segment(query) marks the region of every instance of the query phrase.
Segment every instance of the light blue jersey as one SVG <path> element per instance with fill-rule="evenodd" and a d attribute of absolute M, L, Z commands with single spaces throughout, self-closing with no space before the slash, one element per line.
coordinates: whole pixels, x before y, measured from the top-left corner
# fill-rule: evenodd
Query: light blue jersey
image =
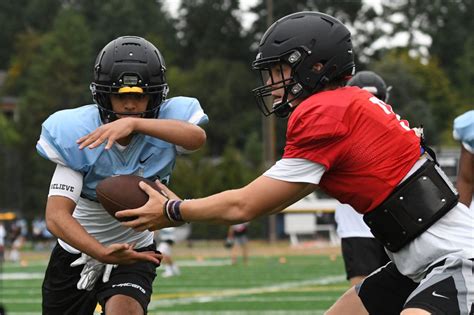
<path fill-rule="evenodd" d="M 37 151 L 45 158 L 66 166 L 83 174 L 84 178 L 81 196 L 90 200 L 96 201 L 95 188 L 100 181 L 111 176 L 127 174 L 134 174 L 153 180 L 159 179 L 164 182 L 168 183 L 178 151 L 175 145 L 147 135 L 136 134 L 124 150 L 120 150 L 116 145 L 109 150 L 105 150 L 105 143 L 94 149 L 85 148 L 80 151 L 76 140 L 102 126 L 97 105 L 87 105 L 78 108 L 59 111 L 50 116 L 43 124 L 40 139 L 37 145 Z M 177 97 L 166 100 L 161 106 L 158 119 L 172 119 L 186 121 L 195 124 L 202 124 L 207 123 L 208 117 L 203 111 L 197 99 L 185 97 Z"/>
<path fill-rule="evenodd" d="M 474 109 L 459 116 L 454 120 L 453 137 L 457 140 L 462 142 L 464 147 L 470 152 L 474 154 Z"/>
<path fill-rule="evenodd" d="M 93 149 L 84 148 L 80 151 L 76 140 L 83 136 L 88 134 L 102 125 L 97 105 L 87 105 L 78 108 L 60 111 L 53 114 L 43 123 L 41 135 L 37 145 L 38 152 L 45 158 L 74 170 L 82 175 L 82 184 L 81 197 L 76 202 L 73 216 L 89 234 L 102 244 L 107 245 L 118 243 L 134 243 L 138 249 L 150 245 L 153 241 L 153 233 L 149 231 L 138 232 L 123 226 L 119 221 L 112 218 L 96 200 L 95 188 L 101 180 L 111 176 L 126 174 L 136 174 L 152 180 L 159 179 L 166 183 L 169 179 L 178 153 L 185 150 L 175 145 L 150 136 L 139 134 L 134 135 L 130 143 L 124 147 L 115 143 L 110 150 L 105 150 L 105 144 Z M 160 108 L 159 119 L 172 119 L 184 121 L 194 124 L 202 124 L 208 122 L 208 117 L 203 111 L 198 101 L 193 98 L 177 97 L 164 101 Z M 70 253 L 80 252 L 60 239 L 59 244 Z"/>

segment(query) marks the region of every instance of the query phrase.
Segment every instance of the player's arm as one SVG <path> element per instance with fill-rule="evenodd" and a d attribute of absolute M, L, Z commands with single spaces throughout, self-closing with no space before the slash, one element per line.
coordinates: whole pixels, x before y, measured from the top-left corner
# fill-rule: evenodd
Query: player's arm
<path fill-rule="evenodd" d="M 82 252 L 83 252 L 90 256 L 98 259 L 102 254 L 103 246 L 87 233 L 79 223 L 72 217 L 72 213 L 76 205 L 74 201 L 66 197 L 57 195 L 49 196 L 46 207 L 46 222 L 48 230 L 54 235 Z"/>
<path fill-rule="evenodd" d="M 463 203 L 469 207 L 472 201 L 472 196 L 474 192 L 474 154 L 469 152 L 462 144 L 461 146 L 461 153 L 459 163 L 459 168 L 457 182 L 457 187 L 459 194 L 459 202 Z"/>
<path fill-rule="evenodd" d="M 82 174 L 67 167 L 58 164 L 54 173 L 51 183 L 46 208 L 46 222 L 48 230 L 54 235 L 75 248 L 93 257 L 100 257 L 103 246 L 87 233 L 85 230 L 72 215 L 81 191 L 83 178 Z"/>
<path fill-rule="evenodd" d="M 243 188 L 225 191 L 205 198 L 186 200 L 182 202 L 180 208 L 183 219 L 188 222 L 205 222 L 229 225 L 250 221 L 258 217 L 281 211 L 305 195 L 317 189 L 317 185 L 300 182 L 287 182 L 262 175 Z M 164 215 L 162 209 L 166 198 L 149 186 L 142 182 L 140 185 L 145 192 L 150 195 L 149 201 L 141 208 L 117 212 L 116 216 L 121 217 L 138 215 L 137 219 L 122 223 L 126 226 L 139 230 L 153 230 L 173 225 Z M 160 188 L 166 192 L 170 198 L 174 199 L 178 197 L 165 186 L 160 184 Z"/>
<path fill-rule="evenodd" d="M 278 161 L 275 165 L 262 175 L 244 187 L 239 189 L 229 190 L 204 198 L 182 201 L 178 208 L 184 221 L 190 222 L 201 221 L 224 224 L 228 225 L 250 221 L 260 216 L 279 212 L 316 189 L 325 170 L 325 166 L 303 159 L 291 158 Z M 116 213 L 116 217 L 125 217 L 138 216 L 135 220 L 123 223 L 127 226 L 139 230 L 152 230 L 170 226 L 176 223 L 169 220 L 163 210 L 167 198 L 141 181 L 140 186 L 150 197 L 147 203 L 142 208 L 121 211 Z M 171 199 L 180 199 L 164 185 L 157 183 L 162 191 Z"/>
<path fill-rule="evenodd" d="M 199 126 L 188 122 L 170 119 L 140 119 L 136 118 L 134 131 L 151 136 L 182 147 L 187 150 L 193 151 L 198 149 L 204 145 L 206 141 L 206 132 Z"/>
<path fill-rule="evenodd" d="M 79 148 L 82 149 L 87 146 L 90 149 L 96 148 L 105 142 L 106 146 L 105 149 L 110 149 L 116 140 L 124 138 L 135 132 L 144 134 L 172 143 L 185 149 L 191 151 L 199 149 L 206 142 L 206 134 L 204 130 L 197 125 L 184 121 L 169 119 L 153 119 L 126 117 L 101 126 L 92 132 L 78 139 Z"/>
<path fill-rule="evenodd" d="M 189 200 L 184 201 L 181 205 L 181 214 L 186 221 L 196 222 L 203 221 L 214 223 L 229 224 L 233 224 L 247 222 L 261 216 L 276 213 L 286 208 L 307 194 L 317 189 L 317 185 L 300 182 L 290 182 L 276 179 L 262 175 L 246 186 L 239 189 L 225 191 L 205 198 Z"/>
<path fill-rule="evenodd" d="M 82 174 L 64 166 L 58 164 L 51 183 L 46 209 L 45 217 L 48 230 L 54 235 L 78 250 L 104 263 L 131 263 L 141 260 L 150 261 L 159 264 L 159 258 L 155 255 L 148 253 L 141 253 L 135 252 L 130 244 L 116 244 L 106 247 L 101 244 L 86 231 L 72 215 L 81 192 L 83 178 Z"/>

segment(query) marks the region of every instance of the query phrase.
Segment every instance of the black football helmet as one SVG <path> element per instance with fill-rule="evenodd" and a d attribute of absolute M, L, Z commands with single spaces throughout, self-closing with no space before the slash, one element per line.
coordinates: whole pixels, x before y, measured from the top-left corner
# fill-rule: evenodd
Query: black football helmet
<path fill-rule="evenodd" d="M 357 86 L 368 91 L 381 100 L 387 102 L 389 98 L 389 93 L 392 87 L 386 85 L 385 81 L 377 74 L 371 71 L 359 71 L 348 81 L 347 86 Z"/>
<path fill-rule="evenodd" d="M 330 82 L 348 77 L 353 74 L 355 66 L 350 32 L 340 21 L 333 17 L 322 13 L 305 11 L 291 14 L 280 19 L 270 26 L 261 39 L 256 58 L 252 65 L 253 69 L 260 72 L 263 85 L 253 90 L 258 105 L 265 116 L 275 113 L 279 117 L 287 117 L 293 109 L 291 102 L 297 98 L 305 98 L 321 90 Z M 282 72 L 282 63 L 291 66 L 291 77 L 276 82 L 272 76 L 270 71 L 272 67 L 279 66 Z M 271 92 L 283 86 L 285 91 L 281 102 L 274 104 Z M 324 66 L 317 72 L 313 66 L 319 62 Z"/>
<path fill-rule="evenodd" d="M 168 91 L 168 85 L 166 81 L 165 74 L 166 69 L 164 60 L 158 49 L 148 41 L 143 38 L 134 36 L 124 36 L 116 39 L 107 44 L 99 53 L 95 62 L 94 71 L 94 80 L 90 86 L 94 101 L 98 105 L 101 119 L 105 123 L 113 121 L 117 119 L 117 114 L 130 115 L 135 115 L 145 118 L 157 118 L 160 105 L 166 98 Z M 148 95 L 149 99 L 147 108 L 145 112 L 137 113 L 117 113 L 113 111 L 110 99 L 110 94 L 121 94 L 123 93 L 136 93 Z"/>

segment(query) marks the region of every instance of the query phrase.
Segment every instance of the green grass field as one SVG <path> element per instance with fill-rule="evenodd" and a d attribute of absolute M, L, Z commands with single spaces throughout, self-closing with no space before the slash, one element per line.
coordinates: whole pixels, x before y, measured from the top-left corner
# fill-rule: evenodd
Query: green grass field
<path fill-rule="evenodd" d="M 340 255 L 315 254 L 311 255 L 291 251 L 274 253 L 263 250 L 253 249 L 247 266 L 241 264 L 231 265 L 229 258 L 224 255 L 212 255 L 186 256 L 184 248 L 176 260 L 182 271 L 180 276 L 168 278 L 160 277 L 162 270 L 158 269 L 158 276 L 154 283 L 154 291 L 148 314 L 232 314 L 322 314 L 348 287 L 344 274 L 343 264 Z M 47 253 L 45 257 L 29 261 L 27 266 L 9 263 L 3 265 L 1 301 L 5 306 L 9 315 L 41 314 L 41 283 L 46 265 Z"/>

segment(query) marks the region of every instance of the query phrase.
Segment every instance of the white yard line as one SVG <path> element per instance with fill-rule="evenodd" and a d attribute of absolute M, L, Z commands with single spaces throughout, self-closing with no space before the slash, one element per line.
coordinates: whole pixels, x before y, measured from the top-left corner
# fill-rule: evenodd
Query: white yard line
<path fill-rule="evenodd" d="M 0 280 L 24 280 L 43 279 L 44 277 L 44 273 L 39 273 L 21 272 L 16 272 L 12 273 L 6 273 L 0 274 Z"/>
<path fill-rule="evenodd" d="M 160 299 L 160 295 L 153 295 L 152 300 L 150 303 L 149 308 L 151 310 L 158 307 L 168 307 L 178 305 L 197 303 L 206 303 L 230 297 L 245 295 L 271 293 L 285 291 L 294 288 L 315 285 L 325 285 L 332 284 L 344 281 L 345 277 L 342 275 L 337 276 L 332 276 L 307 280 L 282 283 L 275 285 L 241 289 L 232 289 L 215 291 L 211 291 L 200 293 L 193 293 L 192 296 L 184 296 L 173 298 L 168 298 Z"/>

